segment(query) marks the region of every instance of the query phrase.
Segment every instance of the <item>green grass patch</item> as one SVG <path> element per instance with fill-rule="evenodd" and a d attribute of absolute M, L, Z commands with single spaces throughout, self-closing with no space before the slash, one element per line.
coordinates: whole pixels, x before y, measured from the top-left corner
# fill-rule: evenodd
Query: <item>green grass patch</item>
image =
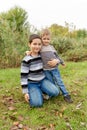
<path fill-rule="evenodd" d="M 83 62 L 67 62 L 66 69 L 61 66 L 59 66 L 59 67 L 64 83 L 66 86 L 72 97 L 74 102 L 71 104 L 66 103 L 64 100 L 62 94 L 57 97 L 44 102 L 43 107 L 39 108 L 30 108 L 29 104 L 25 102 L 22 92 L 20 84 L 20 68 L 6 69 L 1 69 L 0 72 L 0 130 L 11 130 L 15 129 L 16 130 L 20 129 L 25 130 L 87 130 L 87 61 Z"/>

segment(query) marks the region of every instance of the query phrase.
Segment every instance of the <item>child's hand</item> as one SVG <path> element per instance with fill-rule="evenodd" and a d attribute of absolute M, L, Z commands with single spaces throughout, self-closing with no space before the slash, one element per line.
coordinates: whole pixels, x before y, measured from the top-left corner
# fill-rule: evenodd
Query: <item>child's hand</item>
<path fill-rule="evenodd" d="M 65 69 L 66 65 L 64 62 L 62 65 Z"/>
<path fill-rule="evenodd" d="M 60 60 L 56 59 L 52 59 L 51 61 L 48 61 L 48 65 L 52 67 L 55 67 L 59 62 L 60 64 Z"/>
<path fill-rule="evenodd" d="M 26 102 L 29 102 L 29 94 L 26 93 L 24 96 Z"/>
<path fill-rule="evenodd" d="M 25 54 L 27 55 L 31 55 L 31 51 L 26 51 Z"/>

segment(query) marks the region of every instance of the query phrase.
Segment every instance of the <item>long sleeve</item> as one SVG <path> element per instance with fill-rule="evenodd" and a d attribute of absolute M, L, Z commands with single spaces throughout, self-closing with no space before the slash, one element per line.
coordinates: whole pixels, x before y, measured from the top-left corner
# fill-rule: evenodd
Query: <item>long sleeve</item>
<path fill-rule="evenodd" d="M 56 49 L 52 46 L 54 50 L 54 53 L 57 59 L 60 60 L 60 64 L 62 64 L 63 66 L 64 62 L 57 53 Z"/>
<path fill-rule="evenodd" d="M 21 64 L 21 80 L 22 92 L 24 93 L 28 93 L 28 81 L 29 67 L 29 63 L 23 60 Z"/>
<path fill-rule="evenodd" d="M 64 62 L 59 56 L 56 52 L 55 54 L 57 58 L 60 62 L 60 64 L 62 64 L 63 66 Z"/>

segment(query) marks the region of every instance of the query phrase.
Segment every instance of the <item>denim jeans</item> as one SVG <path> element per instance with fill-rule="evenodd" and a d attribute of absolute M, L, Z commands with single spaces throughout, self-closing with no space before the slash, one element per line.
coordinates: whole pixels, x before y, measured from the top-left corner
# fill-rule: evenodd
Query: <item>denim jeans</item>
<path fill-rule="evenodd" d="M 57 69 L 48 70 L 44 70 L 45 74 L 47 78 L 48 79 L 58 87 L 59 87 L 64 97 L 65 96 L 69 94 L 68 91 L 67 91 L 65 86 L 62 80 L 59 70 L 56 68 Z"/>
<path fill-rule="evenodd" d="M 43 105 L 43 98 L 42 94 L 43 92 L 47 94 L 48 96 L 49 94 L 49 97 L 57 96 L 59 93 L 59 91 L 57 87 L 47 79 L 46 78 L 38 82 L 29 82 L 28 87 L 29 94 L 30 98 L 30 106 L 35 107 L 39 107 Z"/>

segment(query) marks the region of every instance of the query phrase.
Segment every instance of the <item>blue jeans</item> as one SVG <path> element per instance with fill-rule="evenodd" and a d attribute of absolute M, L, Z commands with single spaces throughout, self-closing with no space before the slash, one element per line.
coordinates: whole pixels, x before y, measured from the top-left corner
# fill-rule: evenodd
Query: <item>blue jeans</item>
<path fill-rule="evenodd" d="M 44 70 L 45 74 L 47 78 L 48 79 L 57 86 L 59 87 L 62 92 L 63 96 L 65 96 L 69 94 L 67 90 L 66 89 L 66 88 L 62 80 L 59 70 L 56 68 L 57 69 L 48 70 Z"/>
<path fill-rule="evenodd" d="M 43 98 L 42 94 L 43 92 L 47 94 L 48 96 L 49 94 L 49 97 L 57 96 L 59 93 L 59 92 L 58 88 L 47 79 L 46 78 L 38 82 L 29 82 L 28 87 L 29 94 L 30 98 L 30 106 L 35 107 L 39 107 L 43 105 Z"/>

